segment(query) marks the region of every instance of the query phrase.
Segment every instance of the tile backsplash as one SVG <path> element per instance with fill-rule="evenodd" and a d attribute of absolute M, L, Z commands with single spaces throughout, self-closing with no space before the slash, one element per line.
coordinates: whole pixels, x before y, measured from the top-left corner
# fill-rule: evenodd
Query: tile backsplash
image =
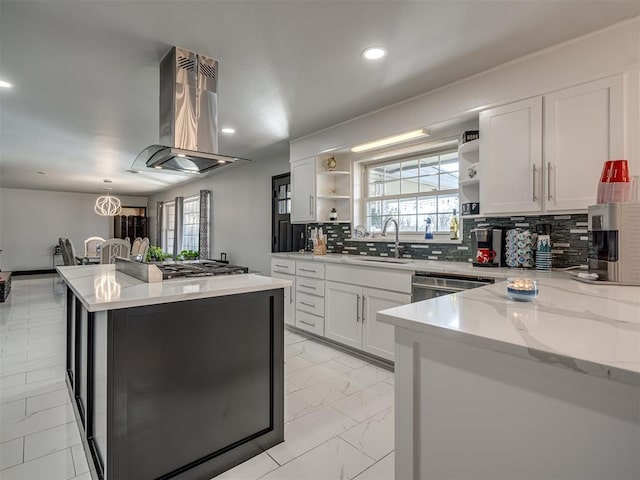
<path fill-rule="evenodd" d="M 401 242 L 403 257 L 408 258 L 450 261 L 471 261 L 471 248 L 470 231 L 477 226 L 489 226 L 499 227 L 505 230 L 518 227 L 527 228 L 535 233 L 537 224 L 550 224 L 553 249 L 553 267 L 558 268 L 582 264 L 586 264 L 588 248 L 587 214 L 574 214 L 570 215 L 551 215 L 508 217 L 490 217 L 474 219 L 462 219 L 462 243 L 423 243 Z M 316 223 L 307 225 L 307 232 L 316 227 L 322 227 L 327 236 L 327 253 L 338 253 L 355 255 L 394 256 L 394 239 L 393 234 L 388 235 L 389 242 L 350 241 L 352 227 L 350 223 Z M 311 251 L 312 247 L 310 240 L 306 249 Z"/>

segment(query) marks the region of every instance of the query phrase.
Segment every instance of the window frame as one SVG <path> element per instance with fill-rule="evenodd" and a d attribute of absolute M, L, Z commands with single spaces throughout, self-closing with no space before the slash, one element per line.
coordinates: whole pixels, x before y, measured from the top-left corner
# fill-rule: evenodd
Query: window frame
<path fill-rule="evenodd" d="M 176 236 L 175 231 L 175 219 L 176 201 L 163 202 L 163 212 L 162 235 L 162 248 L 164 253 L 173 255 L 173 246 L 175 243 Z M 169 250 L 169 232 L 173 232 L 171 240 L 171 247 Z M 171 209 L 173 214 L 168 213 Z M 171 222 L 169 220 L 171 216 Z"/>
<path fill-rule="evenodd" d="M 367 229 L 372 229 L 376 235 L 382 229 L 382 225 L 374 227 L 369 226 L 368 206 L 370 202 L 390 200 L 416 199 L 416 211 L 415 215 L 416 221 L 416 230 L 400 230 L 399 236 L 409 238 L 413 241 L 424 237 L 424 226 L 417 225 L 418 220 L 421 216 L 432 215 L 436 217 L 436 222 L 434 232 L 434 241 L 449 240 L 449 230 L 437 230 L 438 224 L 438 216 L 450 212 L 419 213 L 417 202 L 425 198 L 434 197 L 437 201 L 437 197 L 457 196 L 458 207 L 456 216 L 461 224 L 460 207 L 462 200 L 462 193 L 460 185 L 460 158 L 457 154 L 459 143 L 443 147 L 423 150 L 374 161 L 362 161 L 362 194 L 358 200 L 361 202 L 360 213 Z M 456 154 L 458 165 L 458 188 L 418 192 L 371 196 L 369 190 L 370 186 L 369 179 L 369 171 L 373 168 L 397 164 L 401 168 L 401 163 L 415 160 L 419 162 L 427 157 L 438 156 L 438 171 L 442 162 L 440 157 L 449 154 Z M 420 178 L 425 176 L 420 174 L 420 163 L 418 163 L 418 175 L 410 178 Z M 392 217 L 398 221 L 401 214 L 398 208 L 398 213 Z M 402 181 L 402 173 L 397 179 Z M 381 218 L 387 218 L 387 215 L 381 215 Z M 438 176 L 442 175 L 439 170 Z M 440 186 L 440 179 L 437 180 Z M 387 183 L 383 180 L 383 185 Z M 392 225 L 392 229 L 396 227 Z"/>
<path fill-rule="evenodd" d="M 182 236 L 182 250 L 188 250 L 199 251 L 200 205 L 200 195 L 194 195 L 183 199 L 183 208 L 182 231 L 178 233 Z M 195 232 L 195 236 L 196 240 L 195 244 L 195 248 L 188 248 L 185 241 L 187 225 L 196 225 Z M 187 215 L 191 215 L 195 212 L 187 212 L 187 204 L 195 204 L 197 209 L 196 217 L 197 221 L 194 223 L 186 223 Z M 194 234 L 188 234 L 187 237 L 194 237 Z"/>

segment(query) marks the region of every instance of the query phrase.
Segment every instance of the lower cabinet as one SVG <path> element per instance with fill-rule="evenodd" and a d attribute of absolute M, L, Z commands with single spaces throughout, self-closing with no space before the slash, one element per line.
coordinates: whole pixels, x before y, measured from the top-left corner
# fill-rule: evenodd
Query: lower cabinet
<path fill-rule="evenodd" d="M 272 268 L 271 277 L 291 281 L 293 286 L 284 289 L 284 324 L 295 326 L 295 300 L 296 276 L 274 272 Z"/>
<path fill-rule="evenodd" d="M 325 337 L 354 348 L 359 349 L 388 360 L 394 361 L 394 330 L 392 326 L 377 321 L 376 313 L 381 310 L 410 303 L 411 295 L 355 285 L 327 281 L 325 285 Z"/>

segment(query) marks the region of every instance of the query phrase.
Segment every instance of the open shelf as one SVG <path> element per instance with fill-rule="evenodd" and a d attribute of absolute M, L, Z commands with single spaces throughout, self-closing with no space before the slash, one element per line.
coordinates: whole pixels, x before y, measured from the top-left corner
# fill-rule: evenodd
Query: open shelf
<path fill-rule="evenodd" d="M 476 176 L 475 178 L 464 180 L 460 180 L 459 182 L 459 186 L 462 187 L 470 186 L 479 184 L 479 178 Z"/>
<path fill-rule="evenodd" d="M 352 198 L 348 195 L 318 195 L 317 198 L 320 199 L 330 199 L 328 200 L 335 199 L 348 199 Z"/>
<path fill-rule="evenodd" d="M 348 171 L 335 170 L 333 171 L 319 171 L 318 174 L 321 175 L 327 175 L 331 176 L 336 175 L 348 175 L 351 173 Z"/>
<path fill-rule="evenodd" d="M 480 141 L 479 139 L 471 141 L 461 144 L 458 149 L 458 154 L 461 155 L 479 151 L 479 147 Z"/>

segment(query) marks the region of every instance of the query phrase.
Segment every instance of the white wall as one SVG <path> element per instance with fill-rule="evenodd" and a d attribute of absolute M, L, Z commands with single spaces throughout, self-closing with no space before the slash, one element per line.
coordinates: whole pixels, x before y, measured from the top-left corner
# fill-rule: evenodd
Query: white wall
<path fill-rule="evenodd" d="M 201 190 L 210 190 L 212 194 L 211 247 L 210 258 L 219 258 L 221 252 L 226 252 L 230 262 L 267 274 L 270 270 L 271 222 L 271 176 L 289 172 L 288 156 L 284 153 L 270 160 L 254 159 L 253 163 L 223 169 L 203 179 L 160 193 L 149 198 L 150 236 L 152 244 L 157 244 L 156 235 L 156 205 L 158 201 L 171 201 L 177 196 L 189 197 L 196 194 Z"/>
<path fill-rule="evenodd" d="M 0 248 L 3 252 L 0 256 L 0 270 L 11 271 L 48 269 L 53 268 L 52 252 L 60 237 L 68 237 L 73 243 L 77 253 L 84 252 L 84 240 L 91 236 L 111 237 L 113 233 L 113 217 L 99 216 L 93 211 L 97 194 L 89 194 L 5 188 L 0 188 Z M 123 205 L 142 207 L 147 205 L 146 197 L 118 196 Z M 58 263 L 62 263 L 59 256 Z"/>
<path fill-rule="evenodd" d="M 620 73 L 626 73 L 625 92 L 626 110 L 625 155 L 640 171 L 640 108 L 638 67 L 640 60 L 640 18 L 636 18 L 530 55 L 485 72 L 406 101 L 291 141 L 290 160 L 306 158 L 330 148 L 339 148 L 388 135 L 421 127 L 427 127 L 488 108 Z"/>

